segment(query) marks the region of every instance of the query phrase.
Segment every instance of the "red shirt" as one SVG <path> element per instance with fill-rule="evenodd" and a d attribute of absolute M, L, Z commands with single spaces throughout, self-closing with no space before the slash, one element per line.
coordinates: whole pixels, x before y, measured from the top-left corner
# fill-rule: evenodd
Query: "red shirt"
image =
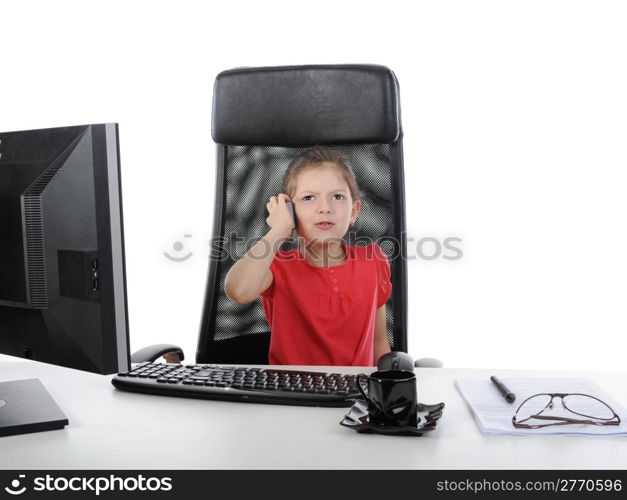
<path fill-rule="evenodd" d="M 277 253 L 270 267 L 274 282 L 261 295 L 261 302 L 271 330 L 269 363 L 286 365 L 371 366 L 373 362 L 373 347 L 376 313 L 377 309 L 386 303 L 391 291 L 390 266 L 386 255 L 376 243 L 365 246 L 349 246 L 342 243 L 347 259 L 343 264 L 327 268 L 312 266 L 302 257 L 298 249 Z"/>

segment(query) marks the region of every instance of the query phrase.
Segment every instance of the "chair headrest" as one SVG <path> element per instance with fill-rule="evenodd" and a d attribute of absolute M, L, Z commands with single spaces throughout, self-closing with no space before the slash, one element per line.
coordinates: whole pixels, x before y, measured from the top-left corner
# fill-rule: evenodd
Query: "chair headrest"
<path fill-rule="evenodd" d="M 398 82 L 393 72 L 384 66 L 370 65 L 308 65 L 300 66 L 238 68 L 222 72 L 217 77 L 214 85 L 212 119 L 212 135 L 215 142 L 222 144 L 245 145 L 306 146 L 320 144 L 381 143 L 392 143 L 399 139 L 402 133 L 401 127 Z"/>

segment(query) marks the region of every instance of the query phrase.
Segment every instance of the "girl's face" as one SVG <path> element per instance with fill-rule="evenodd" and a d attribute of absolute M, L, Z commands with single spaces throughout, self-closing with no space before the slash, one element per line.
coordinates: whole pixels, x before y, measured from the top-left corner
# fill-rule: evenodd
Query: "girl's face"
<path fill-rule="evenodd" d="M 349 186 L 338 168 L 333 163 L 324 163 L 318 166 L 301 171 L 296 178 L 294 194 L 291 198 L 294 204 L 298 234 L 308 241 L 327 243 L 333 240 L 339 241 L 347 232 L 349 227 L 355 220 L 360 210 L 361 204 L 359 200 L 353 201 L 350 192 Z"/>

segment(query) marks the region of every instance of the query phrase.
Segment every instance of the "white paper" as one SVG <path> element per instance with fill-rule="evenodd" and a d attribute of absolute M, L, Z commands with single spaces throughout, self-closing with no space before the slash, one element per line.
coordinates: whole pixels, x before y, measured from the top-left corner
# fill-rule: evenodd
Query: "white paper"
<path fill-rule="evenodd" d="M 469 405 L 483 433 L 494 435 L 505 434 L 536 435 L 611 435 L 627 436 L 627 415 L 624 409 L 605 393 L 592 380 L 573 378 L 506 378 L 500 379 L 508 389 L 516 395 L 516 402 L 508 403 L 492 381 L 488 379 L 455 379 L 455 385 Z M 539 393 L 582 393 L 597 397 L 607 404 L 618 414 L 622 421 L 620 425 L 607 425 L 603 426 L 584 424 L 557 425 L 534 429 L 522 429 L 514 427 L 512 419 L 517 409 L 526 398 Z M 567 411 L 562 406 L 560 398 L 555 398 L 553 408 L 542 412 L 543 415 L 566 416 L 573 418 L 584 418 Z M 542 423 L 536 419 L 533 423 Z"/>

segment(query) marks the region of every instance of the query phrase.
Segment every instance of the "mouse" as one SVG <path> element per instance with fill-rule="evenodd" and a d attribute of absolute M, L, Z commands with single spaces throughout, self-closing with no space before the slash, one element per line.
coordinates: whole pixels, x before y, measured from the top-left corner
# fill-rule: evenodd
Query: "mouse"
<path fill-rule="evenodd" d="M 378 361 L 377 365 L 378 371 L 393 370 L 397 370 L 414 371 L 414 361 L 412 357 L 405 352 L 397 351 L 392 351 L 381 356 Z"/>

